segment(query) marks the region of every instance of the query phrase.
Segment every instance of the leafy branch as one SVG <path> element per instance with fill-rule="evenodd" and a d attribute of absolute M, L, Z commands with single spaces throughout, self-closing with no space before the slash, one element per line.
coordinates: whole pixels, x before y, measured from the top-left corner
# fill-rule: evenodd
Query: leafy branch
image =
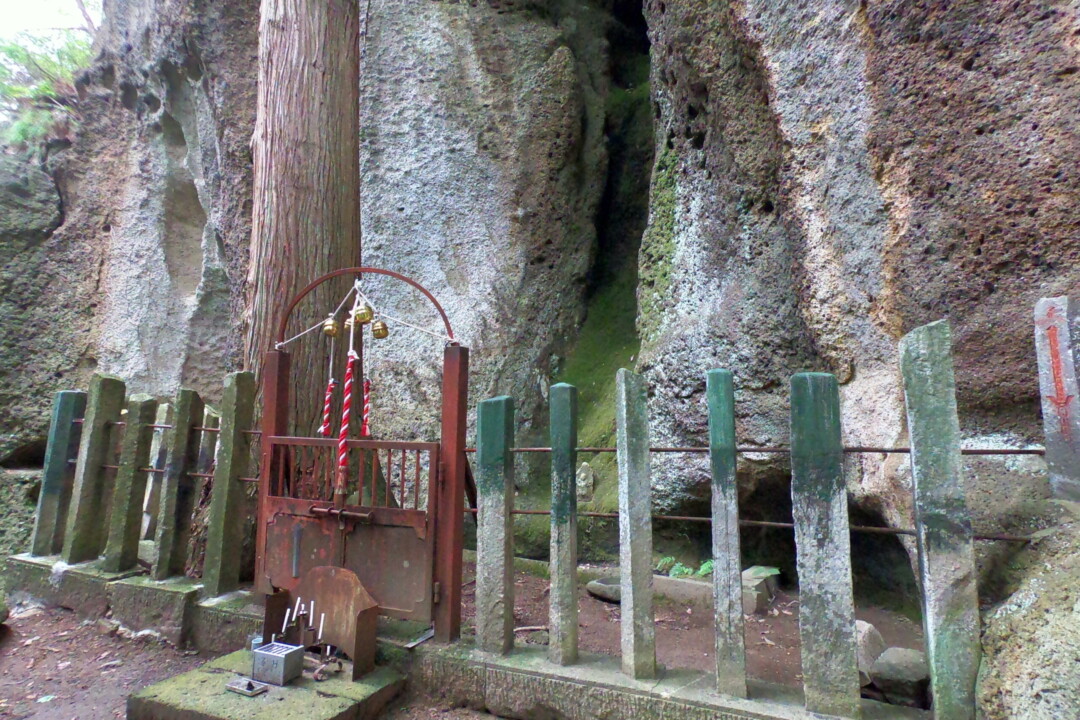
<path fill-rule="evenodd" d="M 0 137 L 8 144 L 27 147 L 57 137 L 66 137 L 71 123 L 77 119 L 76 110 L 79 101 L 73 80 L 79 70 L 89 65 L 91 58 L 91 43 L 81 31 L 63 30 L 46 36 L 23 33 L 0 43 Z"/>

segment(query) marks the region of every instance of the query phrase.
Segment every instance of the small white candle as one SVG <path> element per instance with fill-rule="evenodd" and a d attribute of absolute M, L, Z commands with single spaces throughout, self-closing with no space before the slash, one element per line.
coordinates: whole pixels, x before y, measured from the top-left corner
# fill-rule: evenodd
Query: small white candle
<path fill-rule="evenodd" d="M 300 596 L 297 596 L 296 603 L 293 609 L 292 614 L 294 618 L 298 618 L 299 614 L 299 611 L 301 607 L 301 600 Z"/>
<path fill-rule="evenodd" d="M 282 628 L 282 633 L 284 634 L 289 624 L 291 609 L 287 608 L 286 611 Z"/>
<path fill-rule="evenodd" d="M 325 614 L 321 614 L 320 619 L 318 635 L 318 642 L 321 643 L 323 634 L 323 629 Z"/>
<path fill-rule="evenodd" d="M 309 611 L 309 618 L 311 621 L 311 626 L 314 627 L 315 607 L 315 602 L 313 599 L 310 604 Z"/>

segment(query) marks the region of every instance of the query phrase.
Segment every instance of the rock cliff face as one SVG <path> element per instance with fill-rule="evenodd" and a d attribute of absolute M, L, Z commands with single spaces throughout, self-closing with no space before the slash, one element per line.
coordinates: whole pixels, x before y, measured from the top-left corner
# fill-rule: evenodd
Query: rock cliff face
<path fill-rule="evenodd" d="M 795 5 L 747 0 L 718 11 L 709 2 L 656 2 L 646 3 L 652 45 L 652 80 L 659 115 L 649 223 L 640 254 L 641 367 L 654 383 L 653 418 L 660 442 L 673 443 L 704 438 L 703 372 L 712 365 L 731 367 L 737 378 L 740 436 L 748 445 L 786 443 L 787 376 L 798 369 L 831 371 L 841 380 L 846 442 L 863 445 L 902 445 L 906 439 L 895 346 L 900 335 L 918 325 L 946 316 L 953 323 L 963 429 L 972 443 L 1020 445 L 1040 439 L 1031 312 L 1039 295 L 1077 293 L 1079 279 L 1072 262 L 1080 248 L 1069 211 L 1080 186 L 1068 160 L 1080 150 L 1073 110 L 1080 86 L 1076 80 L 1076 17 L 1052 3 L 979 4 L 814 2 Z M 969 490 L 980 530 L 1010 525 L 1019 502 L 1046 496 L 1041 463 L 985 462 L 969 466 Z M 851 493 L 870 510 L 897 524 L 910 521 L 905 462 L 865 454 L 850 462 Z M 668 507 L 680 506 L 704 492 L 705 467 L 674 468 L 660 479 L 659 498 Z M 744 467 L 748 491 L 761 479 L 784 481 L 785 467 L 751 456 Z"/>
<path fill-rule="evenodd" d="M 18 252 L 5 257 L 5 323 L 4 371 L 0 383 L 12 401 L 3 403 L 1 457 L 18 464 L 21 456 L 40 456 L 53 390 L 85 386 L 90 371 L 113 372 L 126 378 L 131 389 L 169 396 L 183 384 L 197 389 L 213 401 L 219 396 L 223 374 L 235 364 L 239 345 L 235 323 L 246 262 L 250 222 L 250 157 L 247 150 L 254 113 L 257 2 L 197 3 L 163 0 L 151 2 L 106 2 L 96 64 L 78 79 L 80 125 L 71 148 L 52 148 L 43 166 L 56 183 L 47 204 L 57 207 L 56 219 L 30 223 L 22 236 L 0 232 L 3 243 L 16 242 Z M 19 172 L 39 186 L 49 184 L 41 169 L 29 166 Z"/>
<path fill-rule="evenodd" d="M 803 369 L 835 372 L 842 385 L 844 435 L 849 445 L 904 445 L 907 439 L 896 354 L 897 339 L 915 326 L 945 317 L 953 324 L 963 432 L 971 445 L 1022 445 L 1041 442 L 1030 315 L 1038 296 L 1080 294 L 1078 204 L 1080 22 L 1065 3 L 1035 0 L 1006 3 L 649 0 L 428 2 L 386 1 L 365 8 L 362 59 L 362 218 L 365 262 L 413 275 L 439 297 L 473 357 L 472 402 L 503 392 L 516 396 L 523 442 L 544 439 L 546 387 L 556 379 L 581 385 L 585 444 L 612 444 L 614 369 L 631 364 L 649 377 L 654 443 L 695 444 L 705 440 L 704 371 L 723 366 L 736 372 L 739 443 L 762 446 L 788 443 L 788 376 Z M 258 0 L 111 0 L 97 45 L 100 57 L 79 82 L 81 123 L 71 147 L 52 147 L 42 164 L 0 164 L 0 246 L 5 251 L 0 306 L 0 460 L 23 465 L 40 453 L 52 390 L 83 385 L 95 369 L 121 374 L 134 390 L 167 396 L 185 384 L 216 400 L 223 374 L 239 364 L 243 280 L 247 273 Z M 442 339 L 397 326 L 388 340 L 367 347 L 378 436 L 433 436 Z M 1046 473 L 1040 459 L 982 459 L 966 463 L 969 498 L 979 531 L 1028 530 L 1045 513 Z M 862 521 L 912 522 L 906 457 L 863 454 L 848 458 L 849 488 Z M 1011 601 L 989 619 L 986 717 L 1006 717 L 1022 696 L 1015 661 L 995 640 L 1025 608 Z M 707 501 L 707 468 L 684 458 L 655 463 L 657 507 L 693 513 Z M 774 455 L 744 455 L 739 471 L 748 512 L 785 498 L 789 469 Z M 421 297 L 392 282 L 370 281 L 382 309 L 437 333 L 436 316 Z M 598 455 L 592 509 L 612 509 L 612 465 Z M 546 465 L 522 473 L 522 503 L 544 504 Z M 985 576 L 1011 558 L 1006 548 L 980 546 Z M 1032 578 L 984 585 L 986 600 L 998 601 Z M 522 523 L 530 551 L 544 551 L 543 523 Z M 1032 672 L 1043 678 L 1062 662 L 1054 654 Z"/>

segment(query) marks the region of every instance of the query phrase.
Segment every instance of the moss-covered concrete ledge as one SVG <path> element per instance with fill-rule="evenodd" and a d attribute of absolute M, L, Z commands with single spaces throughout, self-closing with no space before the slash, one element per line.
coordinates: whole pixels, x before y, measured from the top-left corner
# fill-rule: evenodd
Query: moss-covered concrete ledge
<path fill-rule="evenodd" d="M 98 560 L 68 566 L 56 556 L 21 555 L 8 556 L 5 569 L 6 582 L 12 601 L 32 600 L 50 606 L 68 608 L 85 618 L 100 618 L 108 614 L 123 627 L 133 632 L 151 632 L 178 647 L 193 647 L 206 653 L 225 653 L 244 647 L 250 635 L 261 631 L 262 599 L 244 590 L 213 598 L 201 598 L 201 584 L 186 578 L 174 578 L 155 582 L 142 571 L 111 573 L 102 570 Z"/>
<path fill-rule="evenodd" d="M 621 672 L 618 658 L 583 654 L 576 665 L 560 666 L 548 662 L 545 647 L 516 648 L 508 657 L 482 653 L 462 643 L 453 646 L 423 645 L 415 649 L 409 675 L 411 689 L 443 700 L 453 705 L 468 706 L 509 718 L 524 720 L 553 717 L 562 720 L 595 720 L 599 718 L 663 718 L 683 720 L 741 720 L 745 719 L 818 720 L 823 717 L 805 711 L 800 690 L 749 681 L 750 700 L 716 694 L 712 675 L 698 671 L 660 669 L 656 680 L 635 681 Z M 864 700 L 860 703 L 862 720 L 929 720 L 932 713 Z"/>
<path fill-rule="evenodd" d="M 284 687 L 271 686 L 267 692 L 251 698 L 225 691 L 225 685 L 235 678 L 251 676 L 252 652 L 241 650 L 212 661 L 196 669 L 152 685 L 130 696 L 127 701 L 127 720 L 365 720 L 375 718 L 404 687 L 404 676 L 393 668 L 381 667 L 353 683 L 345 673 L 318 683 L 306 676 Z"/>
<path fill-rule="evenodd" d="M 34 556 L 23 554 L 8 556 L 4 572 L 12 602 L 31 601 L 72 610 L 85 619 L 108 616 L 131 632 L 149 632 L 178 647 L 190 647 L 209 654 L 224 654 L 246 647 L 249 636 L 261 632 L 263 598 L 247 590 L 240 590 L 217 597 L 204 598 L 202 584 L 187 578 L 172 578 L 162 581 L 154 581 L 144 572 L 109 573 L 102 570 L 97 561 L 68 566 L 56 556 Z M 428 627 L 419 623 L 379 618 L 379 657 L 398 660 L 398 648 L 418 638 Z"/>

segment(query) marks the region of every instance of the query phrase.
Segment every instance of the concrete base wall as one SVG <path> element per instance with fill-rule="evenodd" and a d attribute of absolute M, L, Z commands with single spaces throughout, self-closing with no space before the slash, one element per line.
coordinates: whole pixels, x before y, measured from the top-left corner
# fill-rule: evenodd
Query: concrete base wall
<path fill-rule="evenodd" d="M 422 645 L 416 649 L 408 678 L 415 691 L 443 699 L 449 704 L 477 708 L 504 717 L 525 720 L 544 718 L 563 720 L 611 720 L 636 717 L 687 720 L 734 720 L 751 719 L 808 720 L 822 717 L 805 711 L 801 693 L 796 689 L 750 682 L 750 700 L 716 694 L 713 675 L 695 671 L 659 668 L 657 680 L 636 681 L 621 672 L 618 658 L 583 654 L 578 664 L 564 667 L 548 662 L 545 647 L 516 648 L 509 656 L 495 656 L 460 644 L 453 646 Z M 931 713 L 864 700 L 861 709 L 863 720 L 929 720 Z"/>

